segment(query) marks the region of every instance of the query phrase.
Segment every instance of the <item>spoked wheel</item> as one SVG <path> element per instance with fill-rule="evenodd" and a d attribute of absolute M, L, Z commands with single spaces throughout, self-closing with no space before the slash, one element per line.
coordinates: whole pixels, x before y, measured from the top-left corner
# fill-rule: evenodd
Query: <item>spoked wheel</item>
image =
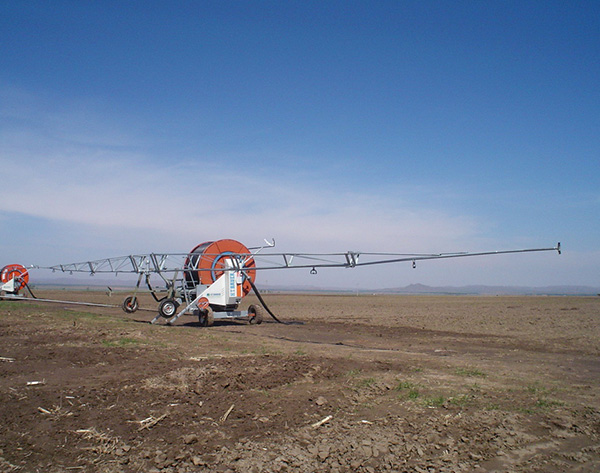
<path fill-rule="evenodd" d="M 174 299 L 164 299 L 159 305 L 158 309 L 159 315 L 165 318 L 169 318 L 173 317 L 176 313 L 177 309 L 179 305 Z"/>
<path fill-rule="evenodd" d="M 136 296 L 127 296 L 124 301 L 122 305 L 122 308 L 124 312 L 129 313 L 133 313 L 137 311 L 139 307 L 139 304 Z"/>
<path fill-rule="evenodd" d="M 212 326 L 214 323 L 214 314 L 213 309 L 209 307 L 205 309 L 200 309 L 199 314 L 199 322 L 201 326 L 206 327 Z"/>
<path fill-rule="evenodd" d="M 250 324 L 261 324 L 263 321 L 263 309 L 261 306 L 255 305 L 250 305 L 248 309 L 248 313 L 249 321 Z"/>

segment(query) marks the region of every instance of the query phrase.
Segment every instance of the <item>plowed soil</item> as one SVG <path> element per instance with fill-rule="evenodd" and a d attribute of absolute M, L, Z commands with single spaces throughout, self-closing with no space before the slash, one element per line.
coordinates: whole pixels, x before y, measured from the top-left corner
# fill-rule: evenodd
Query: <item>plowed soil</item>
<path fill-rule="evenodd" d="M 309 472 L 600 472 L 600 297 L 555 297 L 304 295 L 266 294 L 266 301 L 285 325 L 275 323 L 266 315 L 263 325 L 226 321 L 204 329 L 193 317 L 181 317 L 174 326 L 148 323 L 156 313 L 142 310 L 129 315 L 117 309 L 34 302 L 0 301 L 0 472 Z M 38 297 L 119 304 L 125 294 L 96 291 L 39 291 Z M 155 308 L 149 299 L 141 306 Z M 250 295 L 244 305 L 256 302 Z"/>

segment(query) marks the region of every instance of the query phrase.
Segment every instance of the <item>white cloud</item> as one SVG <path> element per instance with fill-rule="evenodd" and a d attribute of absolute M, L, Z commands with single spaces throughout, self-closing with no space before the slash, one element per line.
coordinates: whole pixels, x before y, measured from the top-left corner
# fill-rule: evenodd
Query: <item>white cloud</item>
<path fill-rule="evenodd" d="M 263 238 L 275 237 L 278 244 L 276 251 L 324 252 L 353 250 L 362 251 L 434 252 L 505 248 L 489 246 L 480 235 L 480 224 L 475 217 L 448 214 L 435 209 L 418 209 L 386 195 L 376 195 L 371 188 L 362 193 L 357 190 L 340 192 L 301 182 L 283 184 L 272 176 L 250 177 L 244 174 L 222 173 L 222 167 L 201 164 L 151 163 L 138 157 L 120 154 L 99 160 L 62 158 L 40 159 L 28 157 L 25 165 L 2 161 L 15 181 L 27 184 L 3 197 L 0 207 L 4 212 L 21 214 L 60 223 L 66 235 L 54 237 L 69 243 L 64 247 L 53 245 L 40 234 L 40 242 L 57 255 L 45 255 L 47 264 L 148 251 L 187 251 L 202 241 L 223 238 L 236 238 L 249 246 L 260 244 Z M 260 276 L 270 282 L 340 285 L 348 287 L 391 287 L 417 282 L 436 284 L 490 283 L 525 284 L 536 268 L 545 267 L 543 258 L 534 259 L 534 264 L 524 270 L 518 261 L 496 257 L 478 262 L 460 260 L 420 263 L 417 271 L 412 271 L 409 264 L 335 272 L 323 269 L 317 278 L 308 278 L 304 271 Z M 538 273 L 530 284 L 560 283 Z M 101 249 L 111 249 L 112 254 L 101 254 Z"/>
<path fill-rule="evenodd" d="M 366 184 L 359 188 L 347 188 L 336 177 L 310 173 L 292 174 L 283 162 L 279 168 L 262 168 L 259 163 L 242 162 L 237 158 L 214 161 L 213 157 L 178 159 L 168 156 L 150 155 L 139 146 L 140 138 L 114 126 L 101 126 L 100 115 L 72 106 L 48 113 L 36 108 L 34 99 L 15 104 L 0 119 L 11 127 L 0 127 L 0 164 L 3 180 L 0 214 L 28 216 L 51 223 L 55 245 L 43 235 L 19 236 L 26 229 L 3 224 L 3 236 L 30 246 L 18 250 L 45 257 L 48 264 L 74 261 L 88 250 L 92 259 L 116 254 L 97 254 L 104 249 L 123 254 L 148 251 L 186 251 L 202 241 L 223 238 L 235 238 L 250 246 L 258 244 L 265 238 L 276 237 L 279 251 L 325 252 L 353 250 L 362 251 L 429 252 L 506 249 L 512 242 L 499 243 L 488 232 L 490 222 L 473 215 L 448 211 L 449 206 L 418 203 L 419 194 L 435 194 L 434 190 Z M 481 282 L 497 268 L 496 274 L 506 277 L 506 284 L 512 284 L 519 266 L 503 266 L 498 259 L 478 267 L 467 261 L 424 263 L 429 273 L 407 271 L 405 267 L 388 267 L 324 273 L 328 284 L 374 287 L 391 286 L 420 282 L 435 284 Z M 521 283 L 526 283 L 528 274 L 541 285 L 552 280 L 534 268 L 546 267 L 544 262 L 519 273 Z M 492 275 L 488 283 L 499 283 Z M 296 277 L 281 274 L 282 280 Z"/>
<path fill-rule="evenodd" d="M 123 153 L 104 153 L 104 156 L 68 157 L 45 156 L 41 158 L 21 156 L 17 161 L 1 157 L 3 168 L 14 182 L 21 183 L 15 190 L 4 195 L 0 208 L 6 212 L 15 212 L 53 220 L 96 226 L 169 233 L 174 229 L 183 234 L 209 233 L 213 238 L 231 231 L 246 238 L 271 236 L 330 247 L 335 244 L 354 245 L 374 244 L 383 251 L 389 251 L 401 244 L 407 250 L 416 251 L 416 243 L 421 246 L 442 241 L 453 242 L 472 237 L 478 226 L 473 218 L 447 215 L 437 211 L 406 209 L 386 197 L 355 191 L 340 192 L 314 186 L 309 182 L 283 183 L 272 176 L 251 177 L 242 173 L 224 172 L 222 167 L 203 163 L 191 164 L 154 163 Z"/>

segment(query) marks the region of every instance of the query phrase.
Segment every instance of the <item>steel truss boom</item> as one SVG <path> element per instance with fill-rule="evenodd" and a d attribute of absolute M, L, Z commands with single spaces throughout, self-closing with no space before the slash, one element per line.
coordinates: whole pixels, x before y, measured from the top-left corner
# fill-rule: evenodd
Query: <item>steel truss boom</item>
<path fill-rule="evenodd" d="M 224 239 L 201 243 L 187 253 L 156 253 L 138 254 L 44 267 L 39 265 L 30 267 L 67 273 L 112 274 L 133 274 L 137 276 L 137 283 L 132 293 L 126 296 L 120 307 L 128 314 L 140 309 L 138 295 L 143 281 L 158 305 L 157 314 L 151 323 L 155 323 L 162 318 L 171 325 L 183 314 L 197 315 L 202 326 L 211 326 L 215 319 L 236 319 L 258 324 L 262 323 L 262 310 L 260 306 L 250 305 L 247 310 L 237 310 L 243 298 L 253 289 L 262 305 L 275 320 L 280 321 L 268 310 L 255 285 L 256 271 L 284 269 L 310 269 L 311 274 L 317 273 L 317 268 L 351 268 L 394 263 L 411 262 L 414 269 L 417 261 L 532 252 L 554 251 L 561 252 L 560 243 L 553 247 L 471 252 L 437 253 L 392 253 L 351 251 L 335 253 L 299 253 L 262 251 L 275 246 L 275 242 L 266 241 L 264 246 L 249 248 L 235 240 Z M 0 291 L 8 297 L 21 300 L 29 300 L 18 295 L 20 288 L 28 288 L 33 300 L 52 302 L 63 302 L 36 298 L 28 287 L 29 272 L 23 265 L 12 264 L 0 269 Z M 151 281 L 153 275 L 158 276 L 165 284 L 165 288 L 157 288 Z M 77 303 L 105 307 L 116 307 L 109 304 Z"/>
<path fill-rule="evenodd" d="M 258 254 L 262 247 L 255 252 L 227 255 L 233 261 L 233 270 L 242 271 L 249 269 L 256 270 L 333 268 L 338 267 L 348 268 L 384 264 L 430 260 L 518 253 L 553 251 L 561 252 L 560 243 L 553 247 L 474 252 L 435 253 L 379 253 L 350 251 L 338 253 L 265 253 Z M 211 262 L 222 254 L 204 254 L 196 258 L 190 258 L 190 253 L 150 253 L 144 254 L 132 255 L 45 267 L 36 265 L 34 268 L 48 269 L 61 272 L 98 274 L 105 273 L 156 274 L 212 271 L 216 269 L 203 267 L 202 262 L 207 260 Z"/>

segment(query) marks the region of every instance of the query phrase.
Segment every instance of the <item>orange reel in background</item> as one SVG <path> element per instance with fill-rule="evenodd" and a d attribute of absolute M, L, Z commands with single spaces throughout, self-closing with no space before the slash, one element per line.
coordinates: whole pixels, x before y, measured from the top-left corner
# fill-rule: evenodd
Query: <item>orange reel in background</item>
<path fill-rule="evenodd" d="M 190 268 L 197 269 L 197 271 L 185 271 L 185 277 L 186 281 L 196 284 L 210 285 L 223 274 L 226 265 L 225 261 L 229 258 L 236 257 L 243 260 L 248 259 L 244 264 L 244 268 L 254 268 L 255 264 L 254 259 L 250 257 L 251 254 L 247 247 L 238 241 L 229 239 L 205 242 L 195 247 L 186 258 L 185 267 Z M 242 288 L 245 297 L 251 291 L 252 287 L 248 280 L 244 280 Z M 254 283 L 256 270 L 251 269 L 246 269 L 245 273 Z"/>
<path fill-rule="evenodd" d="M 0 272 L 0 282 L 3 284 L 8 282 L 12 279 L 15 279 L 15 292 L 17 292 L 28 284 L 29 280 L 29 274 L 27 269 L 23 265 L 17 264 L 9 264 L 11 265 L 4 266 Z"/>

